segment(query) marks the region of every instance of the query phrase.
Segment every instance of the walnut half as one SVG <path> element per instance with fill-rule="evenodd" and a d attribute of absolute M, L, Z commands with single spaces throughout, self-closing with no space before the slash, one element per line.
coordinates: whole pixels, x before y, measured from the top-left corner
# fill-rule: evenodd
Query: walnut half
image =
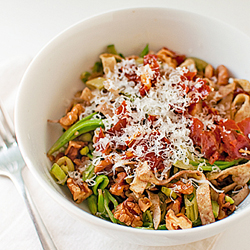
<path fill-rule="evenodd" d="M 172 230 L 185 229 L 192 228 L 192 222 L 183 214 L 182 213 L 175 215 L 174 211 L 170 209 L 167 213 L 165 218 L 166 220 L 166 227 L 168 230 Z"/>
<path fill-rule="evenodd" d="M 114 213 L 114 217 L 120 221 L 124 223 L 128 226 L 136 227 L 140 227 L 143 225 L 142 218 L 142 212 L 139 206 L 134 200 L 132 197 L 127 198 L 124 202 L 120 204 L 116 207 L 116 211 Z"/>
<path fill-rule="evenodd" d="M 88 188 L 88 187 L 87 183 L 84 182 L 80 185 L 76 184 L 73 178 L 68 178 L 67 181 L 67 185 L 69 189 L 73 196 L 74 201 L 79 204 L 80 203 L 87 198 L 92 194 L 92 190 Z"/>

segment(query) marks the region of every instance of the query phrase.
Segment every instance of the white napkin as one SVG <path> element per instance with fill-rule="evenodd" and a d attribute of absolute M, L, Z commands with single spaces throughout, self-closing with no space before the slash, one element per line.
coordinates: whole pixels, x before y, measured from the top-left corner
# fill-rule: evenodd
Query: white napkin
<path fill-rule="evenodd" d="M 123 250 L 184 250 L 212 250 L 221 234 L 204 240 L 184 245 L 165 247 L 151 247 L 134 245 L 123 242 L 118 242 L 114 240 L 89 229 L 84 223 L 80 222 L 73 218 L 47 194 L 37 182 L 28 169 L 26 167 L 23 172 L 24 179 L 36 206 L 46 226 L 59 250 L 67 250 L 71 249 L 78 250 L 82 249 Z M 11 181 L 8 178 L 0 176 L 0 249 L 17 250 L 37 250 L 42 249 L 36 234 L 32 223 L 25 206 L 22 200 Z M 31 57 L 20 57 L 10 59 L 9 61 L 0 63 L 0 98 L 4 103 L 12 118 L 19 83 L 24 72 L 31 60 Z"/>

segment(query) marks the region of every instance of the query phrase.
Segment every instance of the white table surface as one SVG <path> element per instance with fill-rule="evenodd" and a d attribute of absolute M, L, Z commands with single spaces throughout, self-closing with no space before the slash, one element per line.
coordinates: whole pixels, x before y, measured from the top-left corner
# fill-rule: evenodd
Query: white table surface
<path fill-rule="evenodd" d="M 13 89 L 17 86 L 23 71 L 30 61 L 47 42 L 64 29 L 78 21 L 96 14 L 114 9 L 142 6 L 167 7 L 186 10 L 217 18 L 239 29 L 250 36 L 250 1 L 246 0 L 182 0 L 115 0 L 24 0 L 0 0 L 0 68 L 9 69 L 17 82 Z M 71 241 L 76 234 L 78 245 L 74 249 L 139 249 L 143 250 L 156 249 L 166 249 L 163 247 L 156 248 L 128 245 L 124 243 L 118 244 L 107 238 L 89 231 L 85 226 L 69 216 L 59 205 L 54 202 L 48 194 L 43 191 L 27 168 L 24 172 L 25 180 L 38 209 L 59 250 L 70 249 L 72 245 L 77 245 Z M 24 205 L 12 182 L 8 178 L 0 177 L 0 249 L 16 249 L 20 250 L 41 249 L 32 224 Z M 237 225 L 227 229 L 220 237 L 213 249 L 219 250 L 250 249 L 250 239 L 248 230 L 250 223 L 250 215 Z M 0 97 L 4 96 L 6 103 L 12 105 L 9 100 L 12 92 L 6 90 L 7 81 L 1 81 L 0 73 Z M 67 230 L 67 235 L 64 235 L 64 219 L 68 222 L 67 227 L 73 230 Z M 15 71 L 19 64 L 22 70 L 15 75 Z M 13 113 L 13 108 L 9 106 L 8 109 Z M 82 232 L 81 237 L 76 231 Z"/>

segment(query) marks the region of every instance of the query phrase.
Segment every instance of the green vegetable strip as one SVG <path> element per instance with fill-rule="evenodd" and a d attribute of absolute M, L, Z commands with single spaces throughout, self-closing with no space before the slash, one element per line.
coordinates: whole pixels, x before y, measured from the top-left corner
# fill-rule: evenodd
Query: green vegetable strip
<path fill-rule="evenodd" d="M 211 171 L 215 168 L 213 167 L 217 167 L 221 170 L 223 170 L 232 166 L 238 165 L 242 160 L 243 159 L 239 159 L 228 162 L 226 161 L 215 161 L 214 164 L 211 165 L 207 159 L 198 159 L 198 158 L 193 161 L 194 160 L 189 160 L 189 164 L 186 164 L 181 161 L 177 161 L 174 165 L 175 166 L 182 169 L 188 169 L 193 170 L 197 168 L 200 163 L 206 162 L 204 163 L 207 165 L 203 165 L 199 166 L 204 171 Z"/>
<path fill-rule="evenodd" d="M 157 230 L 167 230 L 166 225 L 167 224 L 162 224 L 161 226 L 160 224 Z"/>
<path fill-rule="evenodd" d="M 101 189 L 98 189 L 98 197 L 97 208 L 98 212 L 102 213 L 103 214 L 105 212 L 104 199 L 103 193 Z"/>
<path fill-rule="evenodd" d="M 104 175 L 101 175 L 97 176 L 95 180 L 96 184 L 94 185 L 92 189 L 94 194 L 97 195 L 98 193 L 97 189 L 98 191 L 98 189 L 102 189 L 102 190 L 108 185 L 109 181 L 108 177 Z"/>
<path fill-rule="evenodd" d="M 145 48 L 143 50 L 139 56 L 143 58 L 143 57 L 149 53 L 148 43 Z"/>
<path fill-rule="evenodd" d="M 151 213 L 150 210 L 148 210 L 144 212 L 143 215 L 143 222 L 146 223 L 147 222 L 152 223 L 153 222 L 153 218 Z"/>
<path fill-rule="evenodd" d="M 107 48 L 108 53 L 116 55 L 118 54 L 114 45 L 115 44 L 110 44 L 112 45 L 108 45 Z"/>
<path fill-rule="evenodd" d="M 88 179 L 89 179 L 94 176 L 94 165 L 90 164 L 87 168 L 82 174 L 82 180 L 85 181 Z"/>
<path fill-rule="evenodd" d="M 109 197 L 108 192 L 109 194 L 108 190 L 104 189 L 103 194 L 104 192 L 104 205 L 105 209 L 107 212 L 110 219 L 113 223 L 117 223 L 117 219 L 115 219 L 113 214 L 109 207 Z"/>
<path fill-rule="evenodd" d="M 85 83 L 87 82 L 89 77 L 90 77 L 91 74 L 88 72 L 83 72 L 81 76 L 81 80 Z"/>
<path fill-rule="evenodd" d="M 196 190 L 194 190 L 194 192 L 190 195 L 184 195 L 184 200 L 186 212 L 186 216 L 193 222 L 197 220 L 199 215 L 198 208 L 197 200 L 196 199 Z"/>
<path fill-rule="evenodd" d="M 209 164 L 208 160 L 205 160 L 206 166 L 201 166 L 201 168 L 205 171 L 212 171 L 213 169 L 213 168 L 217 166 L 220 170 L 223 170 L 227 168 L 238 164 L 242 159 L 236 159 L 238 160 L 229 161 L 231 162 L 223 161 L 215 161 L 213 165 Z M 198 166 L 198 165 L 203 162 L 201 161 L 198 162 L 190 160 L 189 163 L 194 166 Z"/>
<path fill-rule="evenodd" d="M 234 200 L 230 197 L 231 196 L 225 195 L 225 201 L 230 203 L 231 205 L 234 204 Z"/>
<path fill-rule="evenodd" d="M 55 177 L 60 183 L 60 184 L 64 185 L 66 181 L 66 175 L 65 173 L 60 166 L 56 163 L 54 163 L 50 171 L 51 174 L 55 176 Z"/>
<path fill-rule="evenodd" d="M 98 127 L 103 126 L 102 120 L 101 119 L 89 120 L 96 114 L 94 113 L 90 115 L 77 122 L 68 129 L 54 144 L 50 149 L 48 152 L 48 155 L 50 155 L 59 149 L 71 140 L 72 140 L 82 134 L 96 129 Z"/>
<path fill-rule="evenodd" d="M 162 192 L 168 197 L 173 197 L 171 198 L 175 199 L 177 198 L 177 194 L 169 188 L 163 186 L 161 189 Z"/>
<path fill-rule="evenodd" d="M 206 67 L 208 64 L 207 62 L 201 59 L 194 57 L 189 57 L 189 58 L 194 60 L 196 67 L 199 72 L 204 72 Z"/>
<path fill-rule="evenodd" d="M 211 202 L 212 206 L 212 210 L 215 218 L 217 218 L 219 213 L 219 206 L 217 202 L 212 200 Z"/>
<path fill-rule="evenodd" d="M 94 216 L 97 212 L 97 197 L 95 195 L 91 195 L 91 196 L 87 198 L 88 206 L 90 210 L 90 211 Z"/>
<path fill-rule="evenodd" d="M 105 190 L 105 192 L 106 192 L 109 199 L 109 200 L 113 203 L 115 210 L 118 205 L 118 203 L 116 199 L 112 196 L 108 190 Z"/>
<path fill-rule="evenodd" d="M 92 161 L 93 158 L 93 154 L 92 156 L 89 152 L 87 155 Z"/>
<path fill-rule="evenodd" d="M 138 229 L 143 229 L 150 230 L 154 230 L 154 228 L 152 227 L 135 227 Z"/>
<path fill-rule="evenodd" d="M 92 72 L 95 73 L 101 73 L 103 70 L 102 62 L 101 61 L 97 61 L 94 65 L 92 69 Z"/>

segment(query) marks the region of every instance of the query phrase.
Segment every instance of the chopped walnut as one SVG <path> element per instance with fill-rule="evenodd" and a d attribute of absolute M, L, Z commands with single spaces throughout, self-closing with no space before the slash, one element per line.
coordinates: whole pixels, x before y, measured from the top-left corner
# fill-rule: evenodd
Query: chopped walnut
<path fill-rule="evenodd" d="M 69 144 L 65 152 L 65 156 L 66 154 L 73 162 L 76 159 L 79 154 L 79 150 L 83 147 L 87 145 L 87 143 L 86 142 L 78 141 L 69 141 Z"/>
<path fill-rule="evenodd" d="M 146 197 L 142 197 L 144 198 L 140 198 L 138 201 L 138 204 L 141 210 L 144 212 L 152 205 L 152 202 Z"/>
<path fill-rule="evenodd" d="M 166 221 L 166 227 L 168 230 L 172 230 L 185 229 L 192 228 L 192 223 L 185 215 L 180 213 L 180 214 L 175 215 L 174 211 L 170 209 L 167 213 L 165 217 Z"/>
<path fill-rule="evenodd" d="M 166 48 L 164 48 L 160 50 L 157 54 L 158 58 L 163 62 L 168 64 L 170 66 L 168 67 L 176 68 L 177 64 L 178 64 L 176 60 L 172 57 L 174 57 L 174 53 Z"/>
<path fill-rule="evenodd" d="M 120 196 L 124 198 L 125 198 L 124 190 L 125 191 L 129 189 L 129 185 L 124 181 L 126 180 L 124 180 L 127 175 L 125 172 L 122 172 L 117 174 L 117 179 L 116 177 L 115 182 L 110 188 L 110 192 L 114 195 Z"/>
<path fill-rule="evenodd" d="M 92 190 L 88 188 L 88 187 L 87 183 L 84 182 L 80 184 L 78 184 L 72 179 L 74 178 L 68 178 L 67 181 L 67 185 L 69 189 L 73 196 L 74 201 L 79 204 L 80 203 L 87 198 L 92 194 Z"/>
<path fill-rule="evenodd" d="M 122 203 L 117 206 L 115 211 L 114 212 L 114 217 L 120 221 L 124 223 L 128 226 L 136 227 L 140 227 L 143 225 L 142 218 L 142 212 L 139 206 L 134 200 L 132 197 L 129 197 Z"/>
<path fill-rule="evenodd" d="M 171 209 L 172 210 L 173 210 L 175 214 L 179 214 L 181 210 L 182 197 L 180 196 L 175 200 L 173 201 L 168 205 L 167 210 Z"/>
<path fill-rule="evenodd" d="M 208 78 L 212 78 L 214 74 L 214 70 L 212 65 L 210 64 L 208 64 L 205 68 L 205 77 Z"/>
<path fill-rule="evenodd" d="M 185 60 L 180 66 L 181 67 L 186 67 L 189 71 L 197 73 L 198 72 L 196 67 L 195 62 L 193 59 L 189 58 Z"/>
<path fill-rule="evenodd" d="M 65 115 L 67 116 L 62 117 L 59 121 L 63 128 L 67 130 L 70 126 L 78 120 L 80 114 L 84 112 L 84 109 L 82 105 L 81 104 L 77 104 L 71 109 L 72 110 Z"/>
<path fill-rule="evenodd" d="M 80 98 L 84 100 L 85 101 L 90 102 L 92 98 L 93 100 L 94 96 L 95 95 L 93 95 L 91 90 L 87 87 L 85 87 L 82 92 Z"/>
<path fill-rule="evenodd" d="M 111 159 L 112 158 L 107 157 L 109 158 L 105 158 L 107 159 L 101 161 L 95 166 L 94 171 L 96 173 L 102 172 L 103 171 L 107 171 L 107 172 L 111 171 L 112 165 L 113 167 L 113 163 Z"/>
<path fill-rule="evenodd" d="M 219 85 L 224 85 L 228 84 L 229 77 L 229 73 L 227 68 L 223 65 L 219 65 L 217 68 L 217 79 L 218 79 L 217 81 Z"/>
<path fill-rule="evenodd" d="M 141 194 L 143 193 L 147 186 L 147 182 L 143 181 L 140 180 L 137 175 L 136 175 L 133 180 L 131 184 L 130 185 L 130 190 L 134 192 L 134 193 Z"/>

